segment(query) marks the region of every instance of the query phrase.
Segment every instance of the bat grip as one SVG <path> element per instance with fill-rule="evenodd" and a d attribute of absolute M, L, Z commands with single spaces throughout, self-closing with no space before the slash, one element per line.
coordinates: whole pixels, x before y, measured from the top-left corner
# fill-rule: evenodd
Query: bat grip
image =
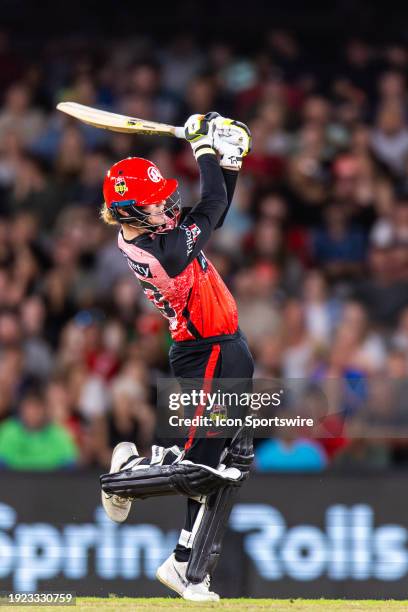
<path fill-rule="evenodd" d="M 175 137 L 183 139 L 185 139 L 185 131 L 184 127 L 175 127 L 174 129 L 174 133 Z"/>

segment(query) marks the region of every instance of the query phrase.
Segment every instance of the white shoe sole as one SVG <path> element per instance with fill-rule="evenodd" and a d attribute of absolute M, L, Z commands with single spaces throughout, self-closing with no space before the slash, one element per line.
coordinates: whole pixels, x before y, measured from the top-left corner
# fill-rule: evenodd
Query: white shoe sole
<path fill-rule="evenodd" d="M 212 595 L 214 596 L 209 596 L 205 594 L 195 593 L 188 593 L 188 587 L 182 596 L 183 598 L 184 599 L 188 601 L 201 602 L 217 602 L 221 599 L 220 598 L 217 594 Z"/>
<path fill-rule="evenodd" d="M 127 500 L 125 505 L 118 505 L 114 504 L 115 498 L 121 500 L 127 498 L 121 498 L 118 496 L 107 494 L 102 491 L 101 494 L 101 498 L 102 504 L 106 513 L 111 520 L 117 523 L 123 523 L 128 517 L 131 508 L 132 500 Z M 118 472 L 123 464 L 130 456 L 138 454 L 136 446 L 134 443 L 126 442 L 121 442 L 113 450 L 110 469 L 110 473 Z"/>

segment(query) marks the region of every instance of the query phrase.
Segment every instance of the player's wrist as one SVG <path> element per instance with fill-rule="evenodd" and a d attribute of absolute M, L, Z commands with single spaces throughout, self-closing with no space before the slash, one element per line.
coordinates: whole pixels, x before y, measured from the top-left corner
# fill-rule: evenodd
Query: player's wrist
<path fill-rule="evenodd" d="M 196 160 L 197 160 L 202 156 L 208 154 L 216 156 L 217 154 L 214 148 L 209 145 L 210 144 L 204 143 L 197 143 L 197 145 L 193 150 L 194 155 Z"/>

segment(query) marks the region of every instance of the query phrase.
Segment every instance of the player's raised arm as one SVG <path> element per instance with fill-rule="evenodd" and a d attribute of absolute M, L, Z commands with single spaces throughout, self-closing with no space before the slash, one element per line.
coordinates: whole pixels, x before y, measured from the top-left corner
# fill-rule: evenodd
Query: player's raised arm
<path fill-rule="evenodd" d="M 200 200 L 192 209 L 184 221 L 201 222 L 200 229 L 204 230 L 208 220 L 208 228 L 211 232 L 216 226 L 228 203 L 225 183 L 222 171 L 218 162 L 216 144 L 216 119 L 220 116 L 216 113 L 207 113 L 207 115 L 192 115 L 185 124 L 186 138 L 190 144 L 194 155 L 199 167 L 200 175 Z"/>
<path fill-rule="evenodd" d="M 251 150 L 251 134 L 249 128 L 243 123 L 230 119 L 219 116 L 215 120 L 216 129 L 214 139 L 214 145 L 220 157 L 220 165 L 224 178 L 227 194 L 228 205 L 216 226 L 216 229 L 222 226 L 233 198 L 239 171 L 241 170 L 243 159 Z"/>

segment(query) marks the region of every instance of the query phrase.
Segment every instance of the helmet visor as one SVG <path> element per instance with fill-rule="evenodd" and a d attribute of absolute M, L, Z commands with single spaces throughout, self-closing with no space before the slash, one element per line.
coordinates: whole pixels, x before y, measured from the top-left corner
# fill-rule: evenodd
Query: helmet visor
<path fill-rule="evenodd" d="M 146 211 L 146 208 L 152 204 L 141 206 L 136 206 L 132 201 L 128 203 L 126 202 L 113 208 L 115 212 L 115 217 L 122 223 L 136 223 L 139 228 L 149 230 L 150 233 L 164 233 L 177 225 L 181 212 L 181 200 L 179 190 L 177 189 L 163 201 L 163 210 L 155 211 Z M 161 216 L 164 214 L 165 220 L 154 222 L 154 217 Z M 122 209 L 127 215 L 121 214 Z"/>

